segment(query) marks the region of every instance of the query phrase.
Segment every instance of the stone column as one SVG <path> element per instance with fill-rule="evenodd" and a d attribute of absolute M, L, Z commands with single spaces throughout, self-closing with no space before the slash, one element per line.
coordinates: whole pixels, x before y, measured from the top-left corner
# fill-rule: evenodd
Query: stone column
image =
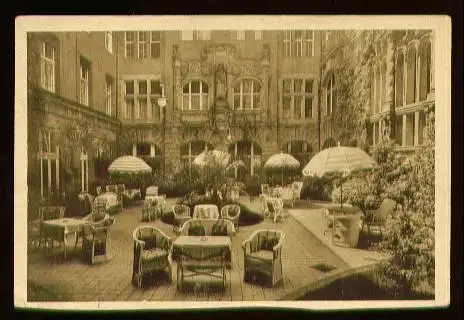
<path fill-rule="evenodd" d="M 386 64 L 385 84 L 385 92 L 383 110 L 389 110 L 391 116 L 393 116 L 395 111 L 395 76 L 394 72 L 395 68 L 395 61 L 394 46 L 393 39 L 391 31 L 387 38 L 386 56 L 385 57 Z M 394 126 L 395 123 L 395 121 L 390 121 L 390 125 Z M 394 127 L 390 131 L 391 135 L 394 134 Z"/>

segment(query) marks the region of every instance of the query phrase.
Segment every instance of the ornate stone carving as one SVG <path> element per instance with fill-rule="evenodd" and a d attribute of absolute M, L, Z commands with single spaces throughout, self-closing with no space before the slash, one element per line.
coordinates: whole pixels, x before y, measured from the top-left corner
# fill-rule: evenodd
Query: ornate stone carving
<path fill-rule="evenodd" d="M 190 61 L 189 64 L 189 73 L 200 73 L 201 71 L 201 65 L 199 61 Z"/>

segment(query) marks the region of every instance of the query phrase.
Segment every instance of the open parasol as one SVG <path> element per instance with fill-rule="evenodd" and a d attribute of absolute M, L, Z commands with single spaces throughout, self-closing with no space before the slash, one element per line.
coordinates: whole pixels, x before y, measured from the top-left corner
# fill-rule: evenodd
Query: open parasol
<path fill-rule="evenodd" d="M 152 168 L 142 159 L 135 156 L 121 156 L 113 161 L 108 168 L 108 172 L 113 173 L 117 172 L 122 173 L 135 173 L 133 174 L 142 173 L 148 173 L 152 171 Z"/>
<path fill-rule="evenodd" d="M 291 155 L 283 152 L 280 152 L 280 153 L 272 155 L 266 162 L 264 165 L 265 168 L 281 168 L 282 184 L 283 186 L 283 182 L 284 170 L 286 168 L 297 168 L 300 166 L 300 162 Z"/>

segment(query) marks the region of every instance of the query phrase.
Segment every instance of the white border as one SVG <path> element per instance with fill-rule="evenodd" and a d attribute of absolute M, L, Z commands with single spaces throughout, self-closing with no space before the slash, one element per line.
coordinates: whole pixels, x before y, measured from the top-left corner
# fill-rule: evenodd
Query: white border
<path fill-rule="evenodd" d="M 450 237 L 451 215 L 450 199 L 451 181 L 451 133 L 451 19 L 447 16 L 330 16 L 325 16 L 118 16 L 25 16 L 16 18 L 15 31 L 15 179 L 14 197 L 15 203 L 14 228 L 15 233 L 14 244 L 14 301 L 16 307 L 48 309 L 78 310 L 161 309 L 191 308 L 274 307 L 321 310 L 371 308 L 407 308 L 447 306 L 450 301 Z M 433 29 L 435 33 L 435 51 L 436 156 L 436 235 L 436 277 L 435 300 L 429 301 L 364 301 L 354 302 L 346 301 L 252 302 L 196 302 L 192 301 L 176 302 L 102 302 L 37 303 L 26 301 L 27 285 L 27 231 L 27 182 L 27 152 L 27 129 L 26 32 L 35 31 L 83 31 L 166 30 L 211 29 L 216 30 L 237 29 L 260 29 L 264 30 L 293 29 Z"/>

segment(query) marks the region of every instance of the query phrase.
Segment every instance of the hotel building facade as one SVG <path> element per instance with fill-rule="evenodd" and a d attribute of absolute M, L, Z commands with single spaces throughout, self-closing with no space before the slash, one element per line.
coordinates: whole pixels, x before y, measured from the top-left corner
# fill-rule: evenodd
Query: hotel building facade
<path fill-rule="evenodd" d="M 313 30 L 226 30 L 222 31 L 155 31 L 28 33 L 28 168 L 31 181 L 40 181 L 41 198 L 59 190 L 69 176 L 79 177 L 82 192 L 87 190 L 96 170 L 93 159 L 102 158 L 113 159 L 119 155 L 130 154 L 143 157 L 160 169 L 172 172 L 190 164 L 206 147 L 228 151 L 234 160 L 243 160 L 250 174 L 255 174 L 270 155 L 282 151 L 291 153 L 303 164 L 329 140 L 337 129 L 333 124 L 332 115 L 337 110 L 334 72 L 343 59 L 339 54 L 342 43 L 339 33 Z M 376 53 L 382 56 L 382 62 L 372 70 L 372 90 L 370 104 L 366 106 L 369 116 L 368 135 L 371 145 L 375 146 L 382 134 L 389 134 L 406 152 L 421 144 L 426 112 L 434 102 L 433 34 L 429 32 L 395 32 L 387 33 L 377 40 Z M 63 140 L 64 135 L 70 139 L 80 135 L 75 141 L 85 141 L 91 138 L 92 142 L 78 147 Z M 167 97 L 166 106 L 159 105 L 159 97 Z M 62 130 L 68 126 L 74 134 Z"/>

